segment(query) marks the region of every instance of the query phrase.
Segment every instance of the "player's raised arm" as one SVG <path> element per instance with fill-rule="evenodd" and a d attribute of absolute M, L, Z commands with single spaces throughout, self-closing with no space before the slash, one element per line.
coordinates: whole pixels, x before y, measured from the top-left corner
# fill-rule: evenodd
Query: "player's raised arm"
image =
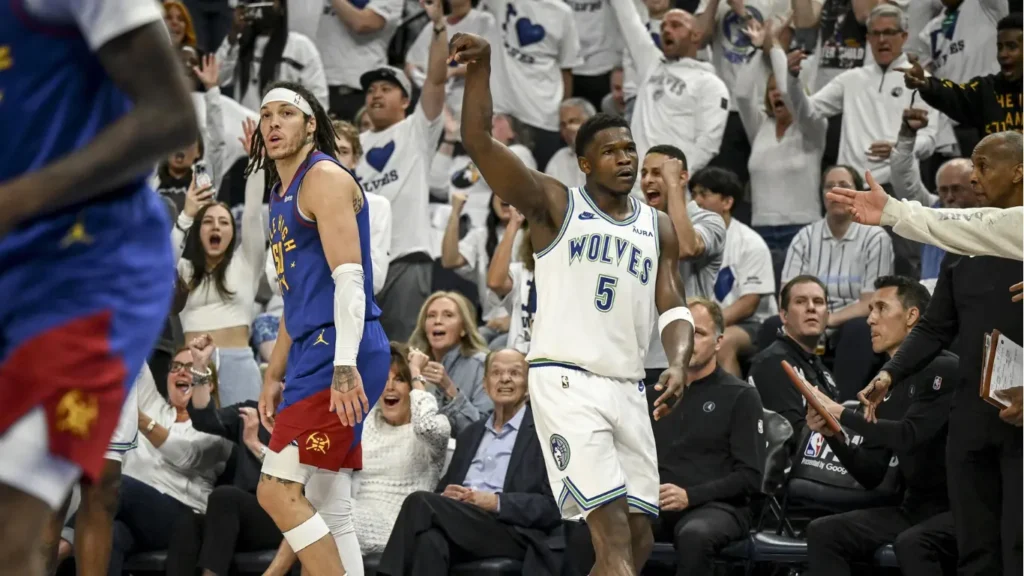
<path fill-rule="evenodd" d="M 36 216 L 85 201 L 123 185 L 150 169 L 162 158 L 196 140 L 199 134 L 191 99 L 186 87 L 179 59 L 173 52 L 163 22 L 155 21 L 125 32 L 103 43 L 96 52 L 104 68 L 119 89 L 132 100 L 134 107 L 85 146 L 53 163 L 0 185 L 0 228 L 8 229 Z"/>
<path fill-rule="evenodd" d="M 663 346 L 670 363 L 669 368 L 663 373 L 655 389 L 662 392 L 655 402 L 654 418 L 657 420 L 669 413 L 673 405 L 682 394 L 685 386 L 685 376 L 693 348 L 693 320 L 685 301 L 685 292 L 678 270 L 679 245 L 672 222 L 665 213 L 657 212 L 660 250 L 655 292 L 655 301 L 659 316 L 658 325 Z"/>
<path fill-rule="evenodd" d="M 463 146 L 495 194 L 518 209 L 531 221 L 540 222 L 562 217 L 567 200 L 565 186 L 550 177 L 529 168 L 511 150 L 491 137 L 492 121 L 492 100 L 489 86 L 491 47 L 484 38 L 472 34 L 458 33 L 450 40 L 449 57 L 455 62 L 467 65 L 463 103 L 461 131 Z"/>
<path fill-rule="evenodd" d="M 337 411 L 343 424 L 353 426 L 362 421 L 363 415 L 370 410 L 369 402 L 363 390 L 361 378 L 355 366 L 365 321 L 366 296 L 355 207 L 363 202 L 363 195 L 353 177 L 338 166 L 329 162 L 319 162 L 308 171 L 303 182 L 302 193 L 305 198 L 302 207 L 309 210 L 316 221 L 325 255 L 335 283 L 334 316 L 335 332 L 335 368 L 331 388 L 331 409 Z"/>

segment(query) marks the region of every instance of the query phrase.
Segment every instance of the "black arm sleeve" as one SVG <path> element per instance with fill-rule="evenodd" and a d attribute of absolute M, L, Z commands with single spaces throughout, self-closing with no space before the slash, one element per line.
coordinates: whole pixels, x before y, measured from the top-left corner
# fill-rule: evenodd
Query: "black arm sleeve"
<path fill-rule="evenodd" d="M 962 256 L 947 254 L 943 260 L 935 290 L 925 313 L 906 338 L 896 353 L 882 368 L 890 374 L 895 385 L 909 376 L 922 370 L 944 349 L 948 348 L 959 330 L 959 319 L 953 292 L 952 279 L 952 272 Z"/>
<path fill-rule="evenodd" d="M 852 410 L 844 410 L 841 416 L 842 425 L 863 436 L 865 441 L 884 446 L 896 452 L 908 452 L 916 447 L 930 442 L 947 424 L 955 384 L 951 375 L 939 380 L 940 390 L 935 390 L 933 386 L 933 374 L 929 372 L 921 375 L 923 377 L 912 376 L 910 380 L 917 380 L 917 394 L 901 420 L 889 420 L 881 419 L 874 423 L 867 422 L 859 413 Z"/>
<path fill-rule="evenodd" d="M 237 443 L 241 437 L 242 423 L 238 408 L 244 404 L 235 405 L 219 409 L 215 408 L 212 400 L 204 409 L 196 408 L 190 401 L 187 409 L 193 426 L 197 431 L 222 437 Z"/>
<path fill-rule="evenodd" d="M 852 446 L 834 437 L 826 437 L 827 442 L 841 463 L 856 481 L 868 490 L 875 488 L 882 482 L 888 469 L 892 454 L 891 450 L 879 444 L 865 440 L 860 446 Z"/>
<path fill-rule="evenodd" d="M 764 453 L 764 444 L 763 435 L 759 430 L 759 424 L 765 416 L 756 388 L 750 387 L 737 396 L 733 414 L 730 436 L 730 452 L 734 462 L 733 471 L 724 477 L 693 486 L 681 486 L 686 490 L 690 507 L 694 507 L 712 501 L 729 501 L 751 496 L 759 491 L 763 473 Z"/>
<path fill-rule="evenodd" d="M 931 77 L 928 81 L 927 85 L 919 90 L 920 97 L 928 104 L 940 112 L 945 114 L 958 123 L 972 126 L 984 134 L 985 119 L 981 116 L 983 108 L 981 98 L 984 92 L 989 92 L 991 88 L 987 77 L 976 77 L 964 84 L 958 84 L 948 80 Z"/>
<path fill-rule="evenodd" d="M 751 382 L 755 385 L 764 408 L 778 413 L 789 421 L 794 431 L 793 437 L 798 438 L 802 437 L 806 421 L 806 409 L 803 397 L 792 384 L 781 365 L 782 358 L 776 355 L 769 355 L 762 358 L 752 366 L 749 375 Z"/>

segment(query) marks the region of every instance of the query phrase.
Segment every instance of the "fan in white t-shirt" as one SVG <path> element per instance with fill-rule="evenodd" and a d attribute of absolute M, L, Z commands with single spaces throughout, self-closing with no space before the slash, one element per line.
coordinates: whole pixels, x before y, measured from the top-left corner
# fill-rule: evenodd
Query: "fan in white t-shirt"
<path fill-rule="evenodd" d="M 322 3 L 323 8 L 316 34 L 316 44 L 321 52 L 326 80 L 330 90 L 330 111 L 339 118 L 351 119 L 362 104 L 363 98 L 361 80 L 362 75 L 387 64 L 387 47 L 401 20 L 404 5 L 403 0 L 302 0 L 307 3 Z"/>
<path fill-rule="evenodd" d="M 579 168 L 577 155 L 575 149 L 576 134 L 580 126 L 588 119 L 596 114 L 596 110 L 590 102 L 582 98 L 570 98 L 561 103 L 559 111 L 560 120 L 559 127 L 561 137 L 566 146 L 558 150 L 550 159 L 544 171 L 548 175 L 556 179 L 569 188 L 585 186 L 585 176 Z"/>
<path fill-rule="evenodd" d="M 930 21 L 919 34 L 919 40 L 928 47 L 928 51 L 920 59 L 921 64 L 935 76 L 957 83 L 964 83 L 975 77 L 997 73 L 999 69 L 996 50 L 996 26 L 999 20 L 1010 12 L 1006 0 L 944 0 L 945 10 Z"/>
<path fill-rule="evenodd" d="M 731 211 L 737 198 L 742 196 L 743 186 L 734 173 L 717 167 L 707 167 L 691 176 L 689 183 L 694 200 L 700 207 L 719 214 L 726 224 L 726 236 L 722 262 L 714 286 L 714 299 L 721 306 L 726 327 L 718 357 L 723 369 L 737 376 L 741 376 L 739 357 L 756 351 L 756 335 L 763 321 L 778 312 L 775 300 L 775 282 L 771 256 L 767 244 L 754 230 L 732 217 Z"/>
<path fill-rule="evenodd" d="M 487 274 L 487 288 L 502 299 L 503 306 L 508 313 L 507 341 L 504 347 L 513 348 L 526 355 L 529 351 L 534 317 L 537 305 L 537 297 L 534 276 L 534 268 L 535 264 L 532 244 L 526 219 L 514 208 L 510 207 L 511 215 L 506 234 L 498 244 L 492 256 Z M 491 344 L 492 349 L 499 349 L 495 342 Z"/>
<path fill-rule="evenodd" d="M 489 38 L 495 35 L 495 20 L 493 14 L 472 8 L 472 0 L 451 0 L 451 12 L 446 17 L 450 37 L 457 33 L 470 33 Z M 425 78 L 429 47 L 432 36 L 432 29 L 425 26 L 406 54 L 405 70 L 416 86 L 422 87 Z M 447 75 L 446 104 L 456 119 L 460 119 L 466 66 L 453 63 L 448 66 Z"/>
<path fill-rule="evenodd" d="M 377 297 L 382 309 L 381 322 L 389 337 L 402 342 L 412 333 L 420 307 L 430 292 L 432 263 L 430 255 L 428 209 L 429 196 L 428 171 L 443 128 L 441 114 L 444 106 L 448 36 L 440 2 L 435 1 L 424 5 L 431 22 L 432 38 L 426 79 L 416 109 L 407 116 L 406 111 L 412 91 L 411 82 L 402 70 L 388 66 L 369 71 L 359 79 L 366 94 L 366 113 L 373 126 L 372 130 L 359 134 L 364 153 L 357 166 L 356 174 L 364 191 L 379 194 L 391 202 L 394 225 L 391 247 L 391 263 L 385 285 Z"/>

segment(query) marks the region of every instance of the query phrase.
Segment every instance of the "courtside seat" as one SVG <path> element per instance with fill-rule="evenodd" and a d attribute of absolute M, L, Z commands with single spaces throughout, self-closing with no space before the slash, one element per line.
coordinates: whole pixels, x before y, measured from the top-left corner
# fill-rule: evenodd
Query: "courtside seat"
<path fill-rule="evenodd" d="M 142 576 L 150 574 L 164 574 L 166 570 L 167 556 L 167 551 L 158 551 L 156 552 L 151 552 L 135 554 L 127 558 L 123 566 L 123 571 L 138 576 Z"/>
<path fill-rule="evenodd" d="M 675 568 L 676 558 L 674 547 L 672 543 L 659 542 L 655 542 L 651 553 L 645 566 L 646 569 L 661 571 L 673 570 Z"/>
<path fill-rule="evenodd" d="M 874 565 L 878 567 L 889 568 L 897 568 L 899 567 L 893 546 L 891 544 L 883 546 L 876 551 L 874 555 Z"/>
<path fill-rule="evenodd" d="M 492 558 L 483 560 L 465 563 L 453 566 L 450 572 L 452 576 L 509 576 L 522 574 L 522 565 L 519 561 L 502 558 Z M 375 576 L 380 560 L 380 554 L 364 555 L 364 569 L 367 576 Z"/>

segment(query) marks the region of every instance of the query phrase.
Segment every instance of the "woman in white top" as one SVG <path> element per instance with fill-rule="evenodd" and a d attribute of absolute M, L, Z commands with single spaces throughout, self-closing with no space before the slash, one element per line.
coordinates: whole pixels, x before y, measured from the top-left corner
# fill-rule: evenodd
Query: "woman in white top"
<path fill-rule="evenodd" d="M 746 32 L 755 46 L 763 47 L 765 58 L 752 57 L 738 72 L 734 94 L 738 111 L 751 144 L 751 152 L 748 163 L 752 202 L 752 226 L 764 239 L 778 264 L 782 262 L 791 240 L 802 227 L 821 218 L 820 181 L 820 166 L 827 130 L 827 121 L 812 118 L 806 106 L 794 106 L 793 101 L 786 93 L 787 56 L 779 45 L 771 23 L 763 27 L 755 20 L 751 20 Z"/>
<path fill-rule="evenodd" d="M 311 39 L 297 32 L 290 32 L 288 28 L 288 9 L 286 0 L 274 0 L 273 5 L 245 9 L 240 19 L 237 13 L 231 29 L 216 53 L 217 60 L 221 62 L 220 86 L 234 85 L 234 98 L 243 106 L 258 112 L 264 89 L 275 81 L 283 80 L 296 82 L 307 88 L 326 109 L 328 102 L 328 90 L 320 53 Z"/>
<path fill-rule="evenodd" d="M 166 549 L 176 522 L 186 514 L 203 513 L 217 477 L 223 472 L 232 449 L 232 443 L 226 439 L 196 431 L 191 424 L 187 410 L 191 397 L 212 396 L 216 402 L 215 375 L 207 366 L 214 347 L 208 344 L 205 348 L 182 349 L 174 356 L 167 379 L 167 399 L 160 395 L 151 374 L 145 364 L 137 380 L 139 441 L 136 449 L 127 453 L 125 458 L 113 534 L 113 541 L 108 574 L 121 574 L 125 557 L 132 553 Z"/>
<path fill-rule="evenodd" d="M 242 223 L 243 231 L 240 250 L 236 252 L 236 222 L 226 204 L 212 202 L 212 188 L 197 189 L 194 181 L 187 194 L 184 208 L 171 231 L 172 244 L 175 251 L 180 290 L 188 293 L 184 306 L 179 315 L 186 342 L 203 334 L 209 334 L 218 344 L 218 352 L 215 362 L 220 374 L 220 396 L 226 406 L 258 398 L 261 388 L 262 378 L 249 342 L 257 288 L 264 265 L 265 233 L 262 217 L 263 182 L 250 177 L 246 184 Z"/>
<path fill-rule="evenodd" d="M 355 524 L 360 546 L 364 554 L 383 551 L 405 498 L 414 491 L 434 491 L 443 470 L 450 431 L 450 423 L 444 415 L 439 414 L 436 399 L 424 388 L 425 379 L 407 362 L 404 346 L 392 342 L 389 379 L 380 400 L 364 421 L 363 440 L 363 470 L 356 475 L 358 488 L 355 498 Z"/>

